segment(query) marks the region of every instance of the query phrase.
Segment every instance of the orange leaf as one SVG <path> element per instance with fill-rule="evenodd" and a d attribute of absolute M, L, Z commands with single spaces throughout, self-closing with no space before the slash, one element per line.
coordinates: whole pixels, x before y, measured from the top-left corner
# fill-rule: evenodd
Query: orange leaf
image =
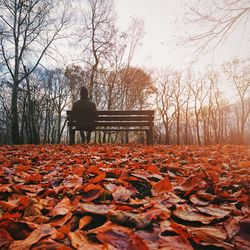
<path fill-rule="evenodd" d="M 79 229 L 82 229 L 92 221 L 92 217 L 90 216 L 85 216 L 81 218 L 79 222 Z"/>
<path fill-rule="evenodd" d="M 30 202 L 31 204 L 31 199 L 27 196 L 23 196 L 19 199 L 19 203 L 23 205 L 25 207 L 29 206 Z"/>
<path fill-rule="evenodd" d="M 92 180 L 91 182 L 95 184 L 105 179 L 106 178 L 106 174 L 104 173 L 102 173 L 98 175 L 93 179 Z"/>
<path fill-rule="evenodd" d="M 83 231 L 79 230 L 76 230 L 76 231 L 68 233 L 69 238 L 73 247 L 77 249 L 88 249 L 95 250 L 100 249 L 100 245 L 96 244 L 92 243 L 94 244 L 89 243 L 86 236 Z"/>
<path fill-rule="evenodd" d="M 68 197 L 64 197 L 63 200 L 62 200 L 52 209 L 51 214 L 54 217 L 58 215 L 65 215 L 71 211 L 71 203 Z"/>
<path fill-rule="evenodd" d="M 156 174 L 160 174 L 161 173 L 158 168 L 154 165 L 151 165 L 147 168 L 148 170 L 149 171 Z"/>
<path fill-rule="evenodd" d="M 156 183 L 153 187 L 156 194 L 159 194 L 168 192 L 173 190 L 173 187 L 169 180 L 169 178 L 167 175 L 165 178 Z"/>
<path fill-rule="evenodd" d="M 51 221 L 50 225 L 54 227 L 61 226 L 62 226 L 72 217 L 72 213 L 70 212 L 69 211 L 66 215 L 62 216 L 57 216 L 51 220 Z"/>
<path fill-rule="evenodd" d="M 94 165 L 92 165 L 88 168 L 88 172 L 91 173 L 93 173 L 100 174 L 101 172 L 98 166 Z"/>
<path fill-rule="evenodd" d="M 16 171 L 21 172 L 27 172 L 32 168 L 30 166 L 21 164 L 16 166 Z"/>
<path fill-rule="evenodd" d="M 73 174 L 81 177 L 82 175 L 83 177 L 83 174 L 85 170 L 86 169 L 82 166 L 74 166 L 76 167 L 72 167 L 72 172 Z"/>
<path fill-rule="evenodd" d="M 25 183 L 27 184 L 32 183 L 37 183 L 41 182 L 42 179 L 40 174 L 38 173 L 32 173 L 34 174 L 27 175 L 25 179 Z"/>

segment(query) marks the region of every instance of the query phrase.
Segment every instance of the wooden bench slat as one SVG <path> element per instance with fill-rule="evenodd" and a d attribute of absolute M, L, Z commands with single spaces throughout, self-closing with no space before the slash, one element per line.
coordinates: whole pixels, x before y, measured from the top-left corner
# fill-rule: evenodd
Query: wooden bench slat
<path fill-rule="evenodd" d="M 83 122 L 77 121 L 72 123 L 73 126 L 82 127 L 96 126 L 100 127 L 104 126 L 105 127 L 110 127 L 115 126 L 122 127 L 139 126 L 153 126 L 153 124 L 152 122 L 142 121 L 143 122 L 137 121 L 138 122 L 129 121 L 125 122 L 121 121 L 94 121 L 93 123 L 87 122 Z"/>
<path fill-rule="evenodd" d="M 101 121 L 150 121 L 148 120 L 153 121 L 154 117 L 140 116 L 98 116 L 96 119 L 96 120 Z"/>
<path fill-rule="evenodd" d="M 97 126 L 111 126 L 109 127 L 116 126 L 126 127 L 133 126 L 152 126 L 153 124 L 153 123 L 145 121 L 139 122 L 140 121 L 135 122 L 131 121 L 133 122 L 127 121 L 128 122 L 114 121 L 115 122 L 111 121 L 107 122 L 96 121 L 95 124 Z"/>
<path fill-rule="evenodd" d="M 138 129 L 134 128 L 120 128 L 122 129 L 116 128 L 96 128 L 95 131 L 101 131 L 114 132 L 129 131 L 148 131 L 151 129 L 147 128 L 136 128 Z"/>
<path fill-rule="evenodd" d="M 141 115 L 147 115 L 149 116 L 154 115 L 154 110 L 132 110 L 128 111 L 118 110 L 109 110 L 105 111 L 97 110 L 96 113 L 98 115 L 138 115 L 136 116 Z"/>
<path fill-rule="evenodd" d="M 154 110 L 132 110 L 128 111 L 118 110 L 97 110 L 96 113 L 97 116 L 102 115 L 109 115 L 107 116 L 114 115 L 134 115 L 138 116 L 139 115 L 150 116 L 154 115 Z M 72 115 L 76 114 L 79 115 L 79 111 L 73 111 L 69 110 L 71 111 L 67 111 L 67 115 Z M 82 113 L 81 111 L 80 113 L 84 115 L 83 111 Z M 89 116 L 89 112 L 87 112 L 88 114 Z"/>
<path fill-rule="evenodd" d="M 153 121 L 154 119 L 154 117 L 147 117 L 141 116 L 143 117 L 137 116 L 104 116 L 98 116 L 92 119 L 99 122 L 100 121 Z M 83 122 L 91 120 L 87 117 L 83 117 L 85 116 L 81 117 L 77 117 L 79 118 L 72 117 L 71 116 L 69 120 L 73 122 L 76 121 Z"/>

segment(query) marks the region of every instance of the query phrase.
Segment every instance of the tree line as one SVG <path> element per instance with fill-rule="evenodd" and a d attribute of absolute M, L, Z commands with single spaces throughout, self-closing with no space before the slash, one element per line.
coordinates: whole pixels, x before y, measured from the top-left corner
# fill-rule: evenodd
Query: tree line
<path fill-rule="evenodd" d="M 146 69 L 139 65 L 135 65 L 133 61 L 142 41 L 144 30 L 143 20 L 137 18 L 133 18 L 130 26 L 125 33 L 116 28 L 113 2 L 108 0 L 87 0 L 88 6 L 78 15 L 72 16 L 71 10 L 75 10 L 69 1 L 9 0 L 0 0 L 1 11 L 0 20 L 0 89 L 0 143 L 11 143 L 15 144 L 26 143 L 58 143 L 67 141 L 67 129 L 65 117 L 65 111 L 71 108 L 73 102 L 79 98 L 79 90 L 82 85 L 87 86 L 91 98 L 96 102 L 98 109 L 119 110 L 142 109 L 156 109 L 154 138 L 156 143 L 189 144 L 248 143 L 250 136 L 250 123 L 249 119 L 250 107 L 250 67 L 249 60 L 235 60 L 224 64 L 221 70 L 206 69 L 201 75 L 188 70 L 181 72 L 169 68 L 158 72 L 154 69 Z M 50 66 L 48 62 L 55 61 L 57 56 L 56 51 L 60 43 L 70 39 L 75 49 L 80 52 L 78 63 L 63 66 L 59 64 Z M 109 137 L 109 142 L 124 142 L 127 134 L 112 133 Z M 233 101 L 228 99 L 221 88 L 222 81 L 226 87 L 232 86 Z M 137 142 L 144 142 L 144 133 L 131 134 L 131 140 Z M 106 141 L 105 134 L 98 133 L 94 138 L 100 142 Z M 72 26 L 76 26 L 73 33 Z"/>

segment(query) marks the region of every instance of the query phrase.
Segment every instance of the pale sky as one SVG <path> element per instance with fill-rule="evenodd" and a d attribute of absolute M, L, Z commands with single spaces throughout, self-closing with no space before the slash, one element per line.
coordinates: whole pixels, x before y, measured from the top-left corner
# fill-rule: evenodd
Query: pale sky
<path fill-rule="evenodd" d="M 118 26 L 125 31 L 128 27 L 132 16 L 143 18 L 145 26 L 145 33 L 142 46 L 138 52 L 135 59 L 135 64 L 151 67 L 165 68 L 167 66 L 171 66 L 178 69 L 188 67 L 192 57 L 188 48 L 178 48 L 174 39 L 174 33 L 178 31 L 176 27 L 176 21 L 184 12 L 182 0 L 114 0 L 117 17 Z M 209 55 L 201 58 L 201 59 L 196 67 L 212 64 L 220 65 L 225 61 L 227 61 L 234 57 L 244 57 L 249 56 L 249 40 L 246 38 L 250 36 L 242 31 L 243 27 L 239 27 L 234 33 L 232 37 L 225 44 Z"/>

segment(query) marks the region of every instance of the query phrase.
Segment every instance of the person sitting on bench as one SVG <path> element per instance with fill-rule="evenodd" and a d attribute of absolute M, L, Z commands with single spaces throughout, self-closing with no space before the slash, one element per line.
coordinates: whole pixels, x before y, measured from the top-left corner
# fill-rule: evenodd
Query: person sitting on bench
<path fill-rule="evenodd" d="M 84 121 L 86 118 L 87 124 L 86 126 L 81 128 L 80 133 L 82 141 L 82 143 L 86 143 L 85 142 L 89 143 L 91 138 L 91 133 L 95 128 L 94 124 L 94 120 L 96 109 L 96 105 L 93 101 L 92 102 L 88 96 L 88 90 L 84 85 L 80 90 L 80 100 L 79 100 L 74 103 L 73 104 L 72 111 L 81 111 L 78 113 L 82 113 L 84 116 Z"/>

